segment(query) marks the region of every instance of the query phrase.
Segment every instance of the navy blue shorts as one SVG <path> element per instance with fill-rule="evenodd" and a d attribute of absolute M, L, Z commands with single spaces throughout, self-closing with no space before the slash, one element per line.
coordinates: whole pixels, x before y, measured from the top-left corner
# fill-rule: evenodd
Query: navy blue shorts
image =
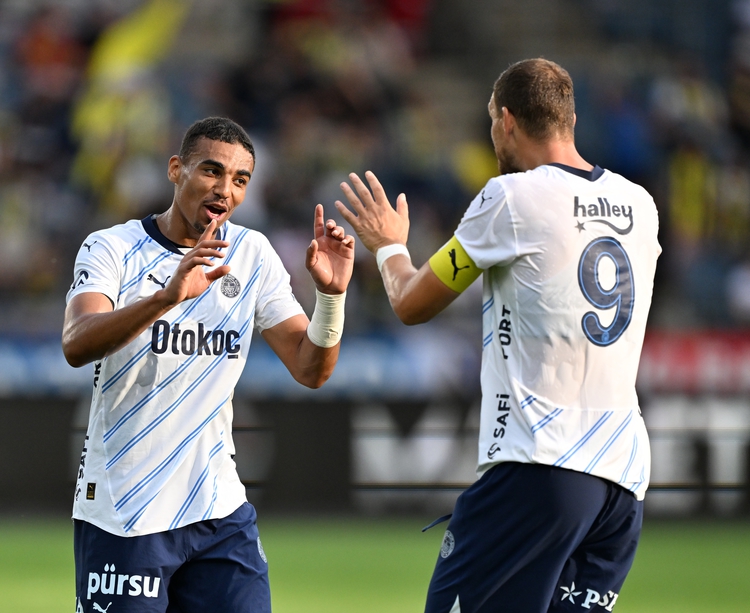
<path fill-rule="evenodd" d="M 634 559 L 642 523 L 643 504 L 624 488 L 594 476 L 560 468 L 537 464 L 503 463 L 493 467 L 459 497 L 445 535 L 427 596 L 426 613 L 526 613 L 612 611 L 620 590 Z"/>
<path fill-rule="evenodd" d="M 203 521 L 170 531 L 134 537 L 122 537 L 111 534 L 87 522 L 74 520 L 74 545 L 76 576 L 77 613 L 271 613 L 270 594 L 266 560 L 258 534 L 255 508 L 246 502 L 227 518 Z"/>

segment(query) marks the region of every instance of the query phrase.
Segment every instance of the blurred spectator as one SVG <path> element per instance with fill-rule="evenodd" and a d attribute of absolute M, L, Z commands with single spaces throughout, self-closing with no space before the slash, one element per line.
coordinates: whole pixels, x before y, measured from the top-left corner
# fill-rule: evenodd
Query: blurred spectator
<path fill-rule="evenodd" d="M 138 10 L 116 22 L 104 31 L 93 47 L 88 68 L 86 88 L 76 103 L 71 128 L 80 145 L 73 168 L 73 179 L 79 185 L 90 190 L 110 223 L 123 221 L 141 215 L 170 195 L 163 190 L 164 158 L 170 154 L 170 100 L 156 73 L 157 65 L 166 55 L 184 19 L 188 4 L 180 0 L 148 0 Z"/>

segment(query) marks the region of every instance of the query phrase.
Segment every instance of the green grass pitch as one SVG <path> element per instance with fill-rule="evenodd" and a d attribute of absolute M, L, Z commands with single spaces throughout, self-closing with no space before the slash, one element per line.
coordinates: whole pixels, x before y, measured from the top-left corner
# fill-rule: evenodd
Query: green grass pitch
<path fill-rule="evenodd" d="M 419 531 L 430 519 L 292 519 L 261 515 L 259 527 L 269 561 L 274 613 L 383 613 L 417 613 L 423 610 L 424 596 L 444 530 L 439 526 L 424 534 Z M 737 613 L 750 611 L 750 522 L 668 522 L 647 520 L 636 561 L 614 610 L 619 613 Z M 0 613 L 70 613 L 74 610 L 72 540 L 72 525 L 67 521 L 4 519 L 0 519 Z"/>

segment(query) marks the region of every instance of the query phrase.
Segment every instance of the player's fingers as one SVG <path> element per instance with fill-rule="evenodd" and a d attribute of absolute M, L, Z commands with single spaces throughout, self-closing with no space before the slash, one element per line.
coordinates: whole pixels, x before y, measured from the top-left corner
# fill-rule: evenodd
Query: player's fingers
<path fill-rule="evenodd" d="M 349 177 L 356 192 L 364 206 L 369 207 L 376 203 L 370 190 L 359 177 L 356 173 L 350 173 Z"/>
<path fill-rule="evenodd" d="M 208 225 L 199 239 L 198 243 L 199 243 L 205 240 L 210 240 L 213 236 L 216 230 L 217 224 L 218 223 L 216 219 L 213 219 Z"/>
<path fill-rule="evenodd" d="M 406 196 L 403 192 L 398 197 L 396 203 L 396 209 L 399 215 L 408 221 L 409 217 L 408 206 Z"/>
<path fill-rule="evenodd" d="M 325 234 L 324 217 L 324 209 L 322 204 L 317 204 L 315 208 L 314 215 L 314 237 L 319 238 Z"/>
<path fill-rule="evenodd" d="M 223 265 L 219 267 L 207 272 L 206 274 L 206 278 L 210 283 L 228 274 L 231 269 L 229 265 Z"/>
<path fill-rule="evenodd" d="M 338 200 L 334 202 L 334 205 L 342 216 L 350 225 L 356 229 L 358 222 L 358 217 L 347 208 L 342 202 Z"/>
<path fill-rule="evenodd" d="M 184 259 L 183 262 L 186 268 L 186 273 L 194 268 L 198 266 L 207 266 L 212 268 L 215 266 L 215 262 L 209 258 L 205 257 L 199 257 L 195 256 Z"/>
<path fill-rule="evenodd" d="M 353 190 L 347 183 L 343 182 L 340 186 L 351 206 L 358 215 L 362 215 L 365 211 L 365 207 L 357 195 Z"/>
<path fill-rule="evenodd" d="M 317 260 L 318 246 L 317 240 L 313 239 L 308 247 L 306 251 L 305 265 L 308 270 L 314 266 Z"/>
<path fill-rule="evenodd" d="M 226 257 L 225 253 L 217 249 L 203 246 L 195 249 L 190 253 L 190 257 L 209 258 L 213 257 L 222 258 Z"/>
<path fill-rule="evenodd" d="M 388 203 L 388 200 L 384 190 L 381 184 L 375 175 L 372 171 L 366 171 L 365 176 L 372 191 L 372 194 L 376 202 L 384 203 Z"/>
<path fill-rule="evenodd" d="M 229 242 L 218 240 L 208 240 L 206 241 L 199 241 L 193 249 L 185 255 L 187 256 L 185 257 L 198 255 L 202 257 L 207 257 L 212 256 L 221 258 L 226 257 L 225 253 L 219 250 L 229 246 Z"/>
<path fill-rule="evenodd" d="M 345 237 L 345 232 L 344 227 L 336 225 L 335 220 L 329 220 L 327 223 L 327 235 L 333 238 L 341 240 Z"/>

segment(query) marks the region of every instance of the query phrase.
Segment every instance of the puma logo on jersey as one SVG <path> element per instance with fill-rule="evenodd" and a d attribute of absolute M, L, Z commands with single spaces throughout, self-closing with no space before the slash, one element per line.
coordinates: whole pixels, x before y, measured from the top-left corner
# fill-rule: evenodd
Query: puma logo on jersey
<path fill-rule="evenodd" d="M 463 266 L 459 267 L 456 262 L 456 249 L 451 249 L 449 252 L 451 262 L 454 269 L 453 276 L 453 280 L 455 281 L 457 273 L 461 270 L 470 268 L 470 265 Z"/>
<path fill-rule="evenodd" d="M 108 610 L 112 603 L 113 602 L 107 603 L 109 604 L 105 608 L 101 608 L 101 607 L 98 603 L 94 602 L 92 606 L 95 611 L 103 613 L 107 613 Z"/>
<path fill-rule="evenodd" d="M 481 195 L 480 193 L 481 199 L 481 201 L 479 207 L 480 209 L 486 200 L 490 200 L 492 199 L 491 195 L 490 197 L 485 197 L 485 190 L 482 190 Z"/>
<path fill-rule="evenodd" d="M 89 253 L 94 244 L 95 244 L 99 241 L 92 241 L 94 242 L 90 245 L 86 244 L 88 243 L 83 243 L 83 247 L 86 247 Z"/>
<path fill-rule="evenodd" d="M 154 283 L 158 285 L 164 289 L 166 285 L 166 284 L 171 277 L 171 275 L 167 277 L 164 281 L 164 282 L 159 281 L 158 279 L 151 274 L 147 275 L 147 280 L 153 281 Z"/>
<path fill-rule="evenodd" d="M 573 212 L 575 218 L 587 218 L 586 221 L 578 221 L 576 227 L 580 232 L 585 229 L 586 224 L 594 223 L 605 225 L 618 234 L 623 235 L 629 234 L 633 228 L 633 217 L 632 206 L 628 205 L 611 205 L 607 198 L 597 198 L 597 203 L 583 204 L 579 203 L 579 199 L 576 195 L 574 198 L 574 207 Z M 623 223 L 617 223 L 618 217 L 629 220 L 627 227 L 622 228 Z M 609 219 L 615 220 L 614 224 Z"/>

